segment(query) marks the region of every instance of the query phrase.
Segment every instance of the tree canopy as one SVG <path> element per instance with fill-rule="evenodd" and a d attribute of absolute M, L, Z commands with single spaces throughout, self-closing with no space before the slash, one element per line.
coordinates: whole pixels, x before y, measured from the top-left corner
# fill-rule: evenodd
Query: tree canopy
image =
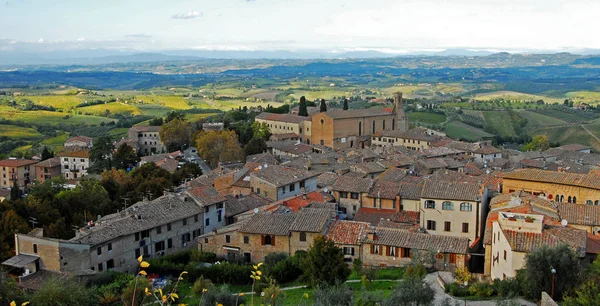
<path fill-rule="evenodd" d="M 548 139 L 549 138 L 545 135 L 535 135 L 530 142 L 522 146 L 521 151 L 542 151 L 546 150 L 550 147 Z"/>
<path fill-rule="evenodd" d="M 216 131 L 207 132 L 203 131 L 196 137 L 196 146 L 200 154 L 208 163 L 213 168 L 217 167 L 218 163 L 224 161 L 228 161 L 243 160 L 244 156 L 244 152 L 239 145 L 237 136 L 234 131 L 224 130 Z"/>
<path fill-rule="evenodd" d="M 344 261 L 344 255 L 342 249 L 336 246 L 334 242 L 318 235 L 313 241 L 313 244 L 307 253 L 302 266 L 303 272 L 303 277 L 307 283 L 314 287 L 321 285 L 333 285 L 345 282 L 351 272 L 349 267 Z"/>
<path fill-rule="evenodd" d="M 118 169 L 126 169 L 134 166 L 139 162 L 139 158 L 132 147 L 125 143 L 122 143 L 117 149 L 113 156 L 113 160 L 114 166 Z"/>
<path fill-rule="evenodd" d="M 348 100 L 347 98 L 344 98 L 343 106 L 343 110 L 347 110 L 349 109 Z"/>
<path fill-rule="evenodd" d="M 192 132 L 192 128 L 191 124 L 183 119 L 178 118 L 180 117 L 175 117 L 174 119 L 168 120 L 166 124 L 163 124 L 159 133 L 161 140 L 166 144 L 168 151 L 175 151 L 180 149 L 184 145 L 189 145 L 191 140 Z"/>
<path fill-rule="evenodd" d="M 112 166 L 112 155 L 114 151 L 114 147 L 113 142 L 110 136 L 101 136 L 103 137 L 96 138 L 93 143 L 93 146 L 89 153 L 90 155 L 90 160 L 92 164 L 88 171 L 94 173 L 101 173 L 105 169 L 110 169 Z"/>
<path fill-rule="evenodd" d="M 320 112 L 326 112 L 327 110 L 327 106 L 325 100 L 326 99 L 321 99 L 320 104 Z"/>
<path fill-rule="evenodd" d="M 308 113 L 306 100 L 305 96 L 300 97 L 299 108 L 298 116 L 305 116 L 305 117 L 309 115 Z"/>

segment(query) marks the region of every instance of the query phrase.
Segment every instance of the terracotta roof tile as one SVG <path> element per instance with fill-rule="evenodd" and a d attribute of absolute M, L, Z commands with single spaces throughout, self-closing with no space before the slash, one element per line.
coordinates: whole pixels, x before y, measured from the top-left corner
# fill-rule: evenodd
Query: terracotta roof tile
<path fill-rule="evenodd" d="M 296 217 L 296 215 L 291 213 L 283 214 L 275 214 L 277 213 L 270 214 L 262 213 L 258 213 L 251 217 L 249 221 L 240 229 L 240 232 L 246 233 L 250 233 L 270 235 L 288 236 L 290 232 L 290 228 Z"/>
<path fill-rule="evenodd" d="M 219 193 L 214 187 L 210 186 L 195 186 L 189 188 L 186 193 L 188 195 L 197 203 L 203 206 L 207 206 L 215 204 L 226 201 L 226 198 Z"/>
<path fill-rule="evenodd" d="M 586 205 L 579 204 L 561 203 L 556 203 L 559 214 L 561 218 L 567 220 L 569 224 L 573 224 L 591 226 L 600 226 L 600 206 Z"/>
<path fill-rule="evenodd" d="M 413 232 L 406 230 L 381 227 L 375 228 L 376 234 L 376 240 L 369 239 L 368 235 L 363 241 L 365 243 L 372 244 L 393 246 L 405 248 L 424 250 L 434 250 L 443 253 L 468 254 L 469 240 L 470 239 L 457 237 L 434 235 L 423 233 Z"/>
<path fill-rule="evenodd" d="M 423 186 L 423 184 L 421 184 L 404 182 L 400 184 L 399 193 L 401 199 L 416 200 L 420 200 Z"/>
<path fill-rule="evenodd" d="M 362 240 L 365 238 L 369 228 L 369 223 L 353 221 L 339 221 L 333 221 L 328 228 L 326 234 L 326 238 L 333 241 L 338 244 L 357 245 L 361 244 Z"/>
<path fill-rule="evenodd" d="M 278 114 L 274 113 L 262 112 L 262 113 L 256 116 L 255 119 L 256 119 L 281 122 L 292 123 L 299 123 L 305 121 L 310 121 L 310 117 L 306 117 L 302 116 L 286 114 Z"/>
<path fill-rule="evenodd" d="M 375 181 L 368 196 L 374 198 L 393 199 L 394 201 L 399 193 L 400 185 L 399 183 L 382 181 Z"/>
<path fill-rule="evenodd" d="M 362 109 L 346 110 L 336 109 L 330 110 L 324 113 L 320 113 L 335 119 L 354 118 L 364 117 L 392 115 L 389 111 L 379 108 L 370 108 L 368 109 Z M 313 116 L 320 116 L 317 114 Z"/>
<path fill-rule="evenodd" d="M 441 181 L 435 181 L 429 180 L 425 182 L 422 193 L 422 198 L 435 199 L 455 200 L 472 201 L 479 201 L 481 198 L 481 188 L 478 184 L 462 183 L 457 183 Z"/>
<path fill-rule="evenodd" d="M 322 233 L 328 220 L 335 218 L 335 210 L 328 209 L 308 208 L 302 208 L 298 214 L 297 212 L 296 218 L 290 227 L 290 231 L 305 232 Z"/>
<path fill-rule="evenodd" d="M 255 177 L 263 180 L 278 187 L 301 181 L 316 176 L 317 174 L 310 171 L 300 170 L 293 168 L 276 165 L 272 165 L 255 172 L 250 175 L 251 177 Z"/>
<path fill-rule="evenodd" d="M 575 186 L 590 188 L 595 189 L 600 189 L 600 176 L 594 173 L 586 174 L 564 173 L 562 172 L 548 171 L 533 169 L 523 169 L 521 170 L 517 170 L 510 173 L 504 174 L 504 179 L 508 179 L 534 181 L 552 183 Z"/>
<path fill-rule="evenodd" d="M 376 180 L 381 181 L 395 182 L 399 182 L 407 176 L 409 171 L 405 169 L 395 168 L 389 168 L 377 177 Z"/>
<path fill-rule="evenodd" d="M 37 163 L 35 160 L 19 159 L 3 159 L 5 160 L 0 160 L 0 166 L 11 167 L 20 167 L 30 165 Z"/>
<path fill-rule="evenodd" d="M 340 176 L 337 180 L 333 186 L 333 190 L 337 191 L 350 192 L 355 192 L 364 193 L 369 192 L 373 183 L 373 180 L 366 178 L 358 178 L 354 177 Z"/>

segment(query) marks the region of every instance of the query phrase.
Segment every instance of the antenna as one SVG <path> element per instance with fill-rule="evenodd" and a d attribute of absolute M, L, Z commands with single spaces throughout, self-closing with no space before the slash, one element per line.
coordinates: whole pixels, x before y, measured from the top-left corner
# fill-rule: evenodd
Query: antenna
<path fill-rule="evenodd" d="M 39 223 L 36 218 L 32 217 L 31 217 L 28 219 L 30 220 L 28 221 L 32 223 L 32 228 L 35 228 L 35 224 Z"/>

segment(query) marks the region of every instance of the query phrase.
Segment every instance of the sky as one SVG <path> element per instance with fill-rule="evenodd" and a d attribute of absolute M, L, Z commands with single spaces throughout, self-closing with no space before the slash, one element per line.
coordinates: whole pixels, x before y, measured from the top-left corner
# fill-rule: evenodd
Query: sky
<path fill-rule="evenodd" d="M 600 49 L 597 23 L 600 1 L 596 0 L 349 0 L 209 0 L 203 1 L 181 0 L 0 0 L 0 51 L 42 51 L 100 49 L 150 51 L 173 50 L 273 50 L 341 52 L 371 50 L 389 53 L 406 53 L 420 50 L 431 51 L 450 49 L 464 49 L 524 52 L 531 50 L 565 51 L 587 49 Z"/>

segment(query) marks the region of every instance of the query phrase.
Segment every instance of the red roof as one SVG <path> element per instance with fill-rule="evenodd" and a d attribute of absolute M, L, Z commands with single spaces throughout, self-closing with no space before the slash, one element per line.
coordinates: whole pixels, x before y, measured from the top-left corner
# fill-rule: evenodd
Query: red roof
<path fill-rule="evenodd" d="M 301 207 L 302 208 L 307 206 L 313 202 L 328 202 L 332 199 L 330 195 L 323 193 L 319 191 L 314 191 L 307 194 L 305 200 L 302 195 L 287 199 L 281 201 L 282 204 L 290 209 L 295 212 L 299 211 Z"/>
<path fill-rule="evenodd" d="M 4 160 L 0 160 L 0 166 L 9 167 L 18 167 L 25 166 L 37 163 L 37 161 L 24 159 L 6 159 Z"/>
<path fill-rule="evenodd" d="M 352 221 L 341 221 L 333 221 L 329 227 L 326 234 L 326 238 L 331 240 L 339 244 L 360 244 L 362 240 L 366 235 L 369 228 L 369 223 Z"/>

